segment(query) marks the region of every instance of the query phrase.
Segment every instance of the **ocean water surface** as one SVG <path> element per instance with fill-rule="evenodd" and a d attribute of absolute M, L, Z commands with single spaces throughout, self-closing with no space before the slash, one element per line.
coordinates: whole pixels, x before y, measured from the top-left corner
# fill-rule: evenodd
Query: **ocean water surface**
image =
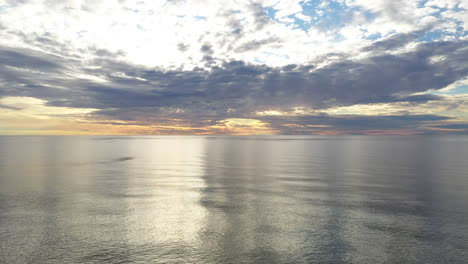
<path fill-rule="evenodd" d="M 0 263 L 299 263 L 468 263 L 468 137 L 406 136 L 259 136 L 230 137 L 202 136 L 118 137 L 96 136 L 0 136 Z"/>

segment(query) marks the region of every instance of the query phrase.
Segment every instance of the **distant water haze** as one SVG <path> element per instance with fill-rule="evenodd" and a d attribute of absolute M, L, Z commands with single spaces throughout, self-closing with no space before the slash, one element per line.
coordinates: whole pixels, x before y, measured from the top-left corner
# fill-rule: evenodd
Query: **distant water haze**
<path fill-rule="evenodd" d="M 468 263 L 468 136 L 228 136 L 95 137 L 90 136 L 0 136 L 0 263 L 312 263 Z"/>

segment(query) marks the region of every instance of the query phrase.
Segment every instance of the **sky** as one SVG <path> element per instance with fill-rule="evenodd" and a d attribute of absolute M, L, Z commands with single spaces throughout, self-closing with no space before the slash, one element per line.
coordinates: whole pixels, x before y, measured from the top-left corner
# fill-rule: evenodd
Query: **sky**
<path fill-rule="evenodd" d="M 468 134 L 468 0 L 237 0 L 163 0 L 141 1 L 117 0 L 0 0 L 0 134 L 57 135 L 278 135 L 403 134 Z"/>

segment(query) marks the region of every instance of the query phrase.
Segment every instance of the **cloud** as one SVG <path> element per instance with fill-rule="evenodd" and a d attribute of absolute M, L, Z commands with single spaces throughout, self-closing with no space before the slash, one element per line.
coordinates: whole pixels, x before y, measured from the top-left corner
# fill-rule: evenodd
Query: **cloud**
<path fill-rule="evenodd" d="M 259 40 L 255 40 L 247 42 L 239 46 L 234 50 L 237 52 L 242 52 L 253 51 L 257 50 L 263 46 L 263 45 L 267 45 L 273 43 L 279 43 L 281 42 L 280 39 L 279 39 L 275 37 L 270 37 L 265 39 Z"/>
<path fill-rule="evenodd" d="M 362 51 L 369 52 L 369 51 L 376 52 L 385 52 L 392 51 L 397 49 L 402 48 L 406 45 L 422 37 L 424 33 L 428 32 L 430 29 L 430 27 L 425 27 L 425 28 L 410 32 L 406 33 L 395 34 L 384 38 L 375 42 L 368 46 L 363 48 Z"/>
<path fill-rule="evenodd" d="M 422 120 L 423 116 L 431 116 L 434 122 L 444 122 L 445 114 L 462 119 L 465 110 L 458 107 L 431 114 L 426 105 L 451 106 L 465 102 L 459 98 L 451 101 L 442 95 L 428 94 L 465 79 L 468 74 L 468 41 L 463 31 L 464 5 L 455 1 L 429 1 L 424 5 L 416 1 L 351 0 L 343 1 L 280 1 L 266 0 L 250 2 L 234 1 L 170 1 L 164 4 L 148 1 L 94 1 L 90 7 L 88 1 L 54 1 L 8 1 L 0 16 L 0 98 L 23 97 L 40 99 L 47 108 L 95 109 L 85 118 L 96 127 L 101 122 L 122 126 L 126 123 L 134 125 L 135 131 L 143 131 L 139 125 L 157 126 L 160 130 L 183 126 L 185 130 L 205 133 L 210 129 L 220 132 L 241 119 L 263 131 L 293 133 L 293 128 L 310 132 L 335 128 L 345 132 L 346 128 L 359 131 L 353 122 L 363 129 L 417 129 L 430 120 Z M 260 118 L 256 113 L 292 113 L 291 109 L 308 109 L 310 117 L 275 119 L 266 114 Z M 339 117 L 329 109 L 342 110 L 347 107 L 363 111 L 354 117 Z M 353 15 L 334 25 L 330 24 L 338 11 Z M 381 119 L 368 117 L 372 109 L 382 111 Z M 317 113 L 325 114 L 325 120 L 316 127 Z M 14 111 L 16 106 L 1 104 L 0 108 Z M 400 113 L 386 110 L 401 107 Z M 411 108 L 424 109 L 424 114 Z M 444 118 L 437 120 L 436 113 Z"/>
<path fill-rule="evenodd" d="M 406 115 L 384 116 L 363 116 L 355 115 L 341 116 L 318 115 L 314 116 L 307 116 L 287 117 L 273 116 L 261 118 L 262 120 L 270 124 L 274 129 L 281 130 L 283 134 L 364 134 L 383 133 L 391 131 L 396 134 L 410 134 L 428 132 L 423 129 L 424 125 L 442 121 L 450 120 L 450 118 L 441 116 L 431 115 Z"/>
<path fill-rule="evenodd" d="M 0 51 L 0 61 L 2 62 L 2 66 L 9 66 L 17 68 L 41 70 L 49 72 L 54 71 L 60 68 L 60 65 L 56 62 L 60 59 L 54 56 L 47 55 L 43 53 L 25 49 L 18 49 L 3 47 Z"/>
<path fill-rule="evenodd" d="M 451 9 L 457 6 L 457 4 L 461 1 L 457 0 L 432 0 L 428 1 L 423 5 L 428 6 L 432 6 L 442 8 L 449 8 Z"/>
<path fill-rule="evenodd" d="M 432 126 L 437 128 L 454 129 L 462 129 L 467 131 L 468 133 L 468 124 L 451 124 L 447 125 L 444 125 Z"/>
<path fill-rule="evenodd" d="M 175 70 L 150 69 L 105 58 L 96 59 L 92 70 L 75 69 L 77 62 L 66 58 L 58 58 L 22 50 L 18 60 L 10 62 L 17 67 L 1 69 L 2 82 L 9 83 L 13 88 L 2 89 L 2 94 L 12 96 L 30 96 L 47 100 L 49 105 L 58 106 L 96 108 L 109 113 L 110 109 L 119 112 L 131 107 L 152 107 L 158 115 L 157 109 L 174 108 L 183 109 L 185 113 L 210 112 L 217 113 L 219 119 L 224 119 L 229 108 L 241 116 L 263 109 L 302 106 L 319 109 L 363 103 L 436 100 L 437 96 L 425 95 L 411 96 L 412 93 L 441 89 L 454 82 L 465 77 L 468 72 L 466 46 L 466 41 L 419 44 L 413 51 L 397 54 L 381 54 L 359 60 L 342 60 L 317 69 L 306 65 L 292 65 L 280 68 L 250 64 L 240 61 L 225 61 L 209 69 Z M 7 58 L 16 52 L 8 49 L 0 51 L 0 56 Z M 78 78 L 72 76 L 91 76 L 101 78 L 104 82 L 97 82 L 91 78 Z M 442 56 L 444 60 L 432 61 L 433 56 Z M 26 71 L 32 67 L 36 71 Z M 211 46 L 205 45 L 208 52 Z M 47 71 L 48 75 L 40 74 Z"/>
<path fill-rule="evenodd" d="M 437 95 L 431 94 L 417 94 L 419 95 L 401 96 L 385 96 L 378 98 L 367 98 L 359 102 L 356 103 L 361 104 L 366 104 L 385 103 L 401 102 L 418 103 L 423 103 L 427 102 L 432 101 L 442 100 L 442 97 Z"/>

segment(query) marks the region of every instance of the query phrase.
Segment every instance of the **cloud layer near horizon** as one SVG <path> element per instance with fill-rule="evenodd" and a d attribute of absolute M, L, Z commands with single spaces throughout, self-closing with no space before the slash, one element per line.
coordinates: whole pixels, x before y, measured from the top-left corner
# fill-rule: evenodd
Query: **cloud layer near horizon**
<path fill-rule="evenodd" d="M 317 1 L 246 1 L 241 4 L 236 1 L 137 1 L 0 1 L 0 133 L 5 134 L 308 134 L 371 134 L 466 133 L 468 129 L 468 50 L 466 1 Z"/>

